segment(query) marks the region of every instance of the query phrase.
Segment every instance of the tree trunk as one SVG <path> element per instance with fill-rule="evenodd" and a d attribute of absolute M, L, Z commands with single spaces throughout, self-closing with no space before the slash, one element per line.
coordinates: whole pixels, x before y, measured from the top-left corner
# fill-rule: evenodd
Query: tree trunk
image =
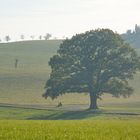
<path fill-rule="evenodd" d="M 95 95 L 92 91 L 90 94 L 90 108 L 88 109 L 98 109 L 97 102 L 97 98 L 96 93 Z"/>

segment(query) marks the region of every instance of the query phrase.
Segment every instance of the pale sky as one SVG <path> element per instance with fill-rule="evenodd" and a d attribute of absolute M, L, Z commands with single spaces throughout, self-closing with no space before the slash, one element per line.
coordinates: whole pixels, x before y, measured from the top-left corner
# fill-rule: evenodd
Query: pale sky
<path fill-rule="evenodd" d="M 60 37 L 64 36 L 64 35 L 69 37 L 77 33 L 85 32 L 85 31 L 98 28 L 109 28 L 120 33 L 124 32 L 128 29 L 134 29 L 134 25 L 136 24 L 140 25 L 140 0 L 0 0 L 0 38 L 5 35 L 18 36 L 22 34 L 29 35 L 38 35 L 52 32 L 53 36 Z"/>

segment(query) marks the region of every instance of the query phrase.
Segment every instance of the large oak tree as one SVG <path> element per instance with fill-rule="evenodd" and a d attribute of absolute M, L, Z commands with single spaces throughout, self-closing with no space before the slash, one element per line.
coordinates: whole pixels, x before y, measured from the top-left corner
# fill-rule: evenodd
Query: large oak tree
<path fill-rule="evenodd" d="M 43 96 L 47 98 L 47 97 L 51 97 L 53 99 L 57 98 L 60 95 L 67 93 L 89 93 L 90 99 L 90 109 L 97 109 L 97 99 L 101 97 L 102 94 L 109 93 L 116 97 L 122 96 L 124 97 L 128 97 L 132 94 L 133 90 L 129 85 L 128 80 L 133 78 L 133 76 L 136 72 L 136 71 L 140 69 L 140 59 L 133 48 L 128 44 L 116 33 L 108 29 L 98 29 L 94 30 L 81 34 L 75 35 L 70 39 L 64 40 L 56 54 L 50 60 L 49 64 L 52 70 L 50 77 L 46 84 L 46 91 Z"/>

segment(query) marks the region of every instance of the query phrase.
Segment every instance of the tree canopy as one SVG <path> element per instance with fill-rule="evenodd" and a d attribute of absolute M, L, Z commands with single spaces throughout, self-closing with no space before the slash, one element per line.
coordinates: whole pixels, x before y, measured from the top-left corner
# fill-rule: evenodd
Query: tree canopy
<path fill-rule="evenodd" d="M 98 29 L 96 30 L 92 30 L 82 34 L 78 34 L 69 39 L 64 40 L 56 54 L 50 59 L 49 64 L 52 70 L 49 79 L 46 83 L 46 91 L 43 96 L 46 98 L 50 97 L 53 99 L 57 98 L 60 95 L 67 93 L 89 93 L 90 97 L 90 109 L 97 109 L 97 99 L 101 97 L 104 93 L 109 93 L 116 97 L 122 96 L 124 97 L 128 97 L 132 94 L 133 90 L 129 85 L 128 80 L 133 79 L 133 75 L 135 74 L 137 70 L 140 70 L 140 59 L 135 50 L 128 44 L 116 33 L 108 29 Z"/>

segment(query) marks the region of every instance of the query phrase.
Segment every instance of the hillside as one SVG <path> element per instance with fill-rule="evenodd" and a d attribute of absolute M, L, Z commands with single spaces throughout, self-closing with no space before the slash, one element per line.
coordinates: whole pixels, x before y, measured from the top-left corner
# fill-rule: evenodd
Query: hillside
<path fill-rule="evenodd" d="M 45 100 L 42 96 L 42 95 L 44 91 L 44 86 L 49 76 L 50 71 L 50 67 L 48 67 L 48 62 L 51 56 L 53 56 L 56 52 L 59 46 L 62 41 L 60 40 L 53 40 L 51 41 L 34 41 L 20 42 L 4 44 L 0 44 L 0 103 L 1 105 L 5 104 L 24 105 L 29 105 L 33 107 L 40 106 L 42 106 L 47 107 L 56 105 L 60 100 L 66 107 L 67 107 L 72 110 L 74 105 L 76 111 L 76 108 L 88 108 L 89 98 L 86 94 L 78 95 L 80 94 L 75 94 L 65 95 L 61 97 L 54 101 L 50 100 L 51 99 Z M 112 107 L 116 106 L 122 108 L 127 107 L 136 107 L 136 109 L 140 107 L 140 102 L 139 104 L 140 97 L 139 93 L 140 87 L 139 88 L 140 75 L 136 75 L 134 81 L 130 81 L 135 89 L 135 93 L 131 98 L 127 99 L 120 99 L 112 98 L 112 97 L 108 95 L 103 97 L 103 101 L 99 101 L 99 105 L 103 107 L 106 106 L 107 108 L 111 106 Z M 15 63 L 15 59 L 18 59 L 18 67 L 16 68 L 14 67 Z"/>
<path fill-rule="evenodd" d="M 39 100 L 44 98 L 41 97 L 44 91 L 43 90 L 45 83 L 48 77 L 50 72 L 50 68 L 48 66 L 48 62 L 51 56 L 53 56 L 56 52 L 58 47 L 61 42 L 61 40 L 55 40 L 51 41 L 36 41 L 18 42 L 14 43 L 0 44 L 0 103 L 22 103 L 20 104 L 27 103 L 33 103 L 31 102 L 37 103 L 38 99 Z M 15 70 L 15 59 L 18 59 L 18 66 Z"/>

